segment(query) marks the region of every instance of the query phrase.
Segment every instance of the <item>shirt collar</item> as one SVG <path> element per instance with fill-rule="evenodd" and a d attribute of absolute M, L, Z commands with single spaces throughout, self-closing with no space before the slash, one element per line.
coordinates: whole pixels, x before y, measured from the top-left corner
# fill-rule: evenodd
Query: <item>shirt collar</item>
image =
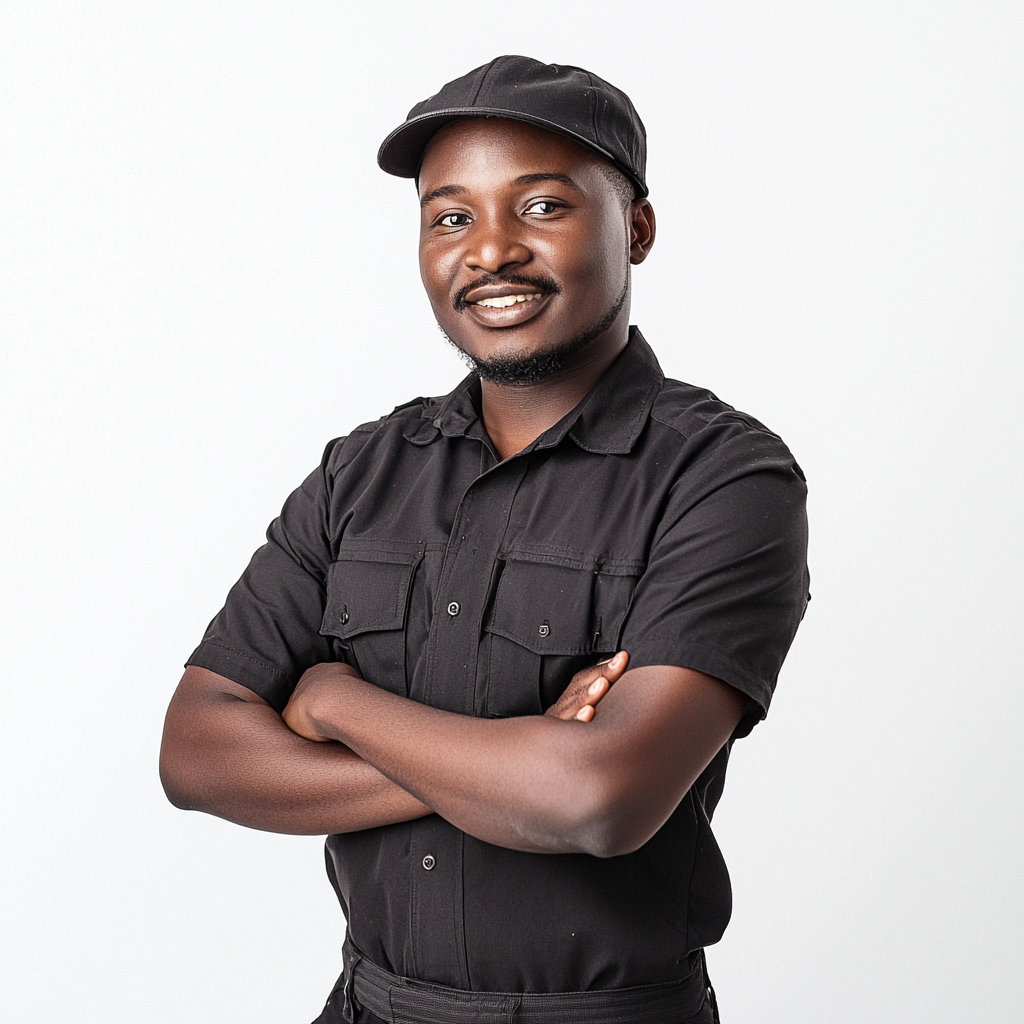
<path fill-rule="evenodd" d="M 637 327 L 631 326 L 626 347 L 598 382 L 577 406 L 530 445 L 526 450 L 554 447 L 567 435 L 584 450 L 602 454 L 629 454 L 646 423 L 651 408 L 664 380 L 664 375 L 653 352 Z M 432 405 L 424 410 L 424 419 L 410 427 L 404 436 L 415 444 L 428 444 L 441 433 L 447 436 L 483 436 L 483 427 L 478 414 L 480 390 L 477 374 L 471 373 L 439 405 Z"/>

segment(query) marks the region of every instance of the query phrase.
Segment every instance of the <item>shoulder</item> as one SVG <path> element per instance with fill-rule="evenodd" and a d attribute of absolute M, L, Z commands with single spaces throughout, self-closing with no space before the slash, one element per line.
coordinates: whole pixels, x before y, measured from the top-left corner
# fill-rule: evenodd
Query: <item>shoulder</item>
<path fill-rule="evenodd" d="M 671 443 L 687 450 L 687 463 L 699 462 L 706 458 L 743 463 L 752 468 L 759 465 L 765 468 L 772 464 L 779 468 L 787 467 L 803 481 L 803 473 L 783 439 L 754 417 L 721 400 L 710 390 L 672 379 L 666 378 L 651 410 L 651 419 L 659 432 L 672 439 Z"/>
<path fill-rule="evenodd" d="M 651 415 L 653 419 L 687 439 L 706 432 L 731 434 L 742 433 L 765 436 L 781 443 L 781 438 L 752 416 L 739 410 L 718 398 L 712 391 L 680 381 L 666 378 L 652 408 Z"/>
<path fill-rule="evenodd" d="M 434 433 L 433 420 L 447 396 L 435 397 L 419 397 L 397 406 L 388 414 L 354 427 L 349 434 L 330 440 L 324 450 L 321 467 L 326 475 L 333 476 L 358 457 L 365 448 L 377 449 L 400 443 L 402 439 L 414 439 L 423 432 Z"/>

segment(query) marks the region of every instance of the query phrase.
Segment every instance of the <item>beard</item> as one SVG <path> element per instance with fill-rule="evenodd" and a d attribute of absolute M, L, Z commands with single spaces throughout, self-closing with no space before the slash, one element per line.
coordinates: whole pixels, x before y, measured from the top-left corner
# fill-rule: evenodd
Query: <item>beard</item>
<path fill-rule="evenodd" d="M 629 295 L 629 277 L 627 273 L 622 292 L 612 305 L 599 320 L 570 338 L 554 344 L 546 350 L 531 354 L 497 356 L 490 358 L 480 358 L 467 351 L 448 335 L 439 324 L 443 336 L 459 353 L 463 359 L 481 380 L 500 385 L 518 387 L 534 384 L 559 372 L 572 357 L 610 329 L 624 307 Z M 555 283 L 544 279 L 530 279 L 511 275 L 500 279 L 500 283 L 519 284 L 536 287 L 547 292 L 560 291 Z M 456 310 L 461 312 L 460 301 L 469 286 L 456 297 Z"/>

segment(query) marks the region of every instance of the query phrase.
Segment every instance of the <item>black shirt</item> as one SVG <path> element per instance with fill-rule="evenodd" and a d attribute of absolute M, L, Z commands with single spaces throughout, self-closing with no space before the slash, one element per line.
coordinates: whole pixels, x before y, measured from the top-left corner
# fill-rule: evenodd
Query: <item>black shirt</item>
<path fill-rule="evenodd" d="M 744 736 L 767 711 L 778 673 L 808 600 L 804 476 L 779 437 L 706 391 L 665 378 L 640 332 L 632 327 L 629 345 L 581 404 L 520 453 L 500 463 L 479 418 L 479 384 L 472 374 L 444 399 L 419 399 L 327 446 L 321 465 L 292 495 L 190 661 L 246 685 L 281 710 L 304 669 L 321 661 L 344 660 L 379 687 L 454 713 L 488 717 L 538 715 L 555 701 L 576 671 L 624 648 L 633 668 L 656 664 L 685 666 L 718 677 L 749 696 L 749 710 L 735 734 Z M 438 816 L 327 838 L 328 869 L 349 923 L 350 937 L 368 958 L 398 974 L 465 989 L 513 992 L 603 989 L 677 979 L 689 953 L 720 938 L 732 910 L 728 874 L 709 824 L 722 790 L 730 743 L 715 758 L 661 830 L 636 853 L 613 858 L 531 854 L 493 846 L 463 833 Z"/>

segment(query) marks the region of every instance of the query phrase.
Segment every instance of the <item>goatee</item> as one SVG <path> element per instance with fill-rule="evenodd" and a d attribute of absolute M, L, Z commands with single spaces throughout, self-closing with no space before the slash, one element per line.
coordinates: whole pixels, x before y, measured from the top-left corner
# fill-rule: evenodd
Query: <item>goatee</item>
<path fill-rule="evenodd" d="M 608 311 L 594 324 L 566 340 L 538 353 L 480 358 L 466 351 L 438 325 L 447 341 L 453 345 L 470 367 L 481 379 L 495 384 L 514 387 L 531 385 L 560 371 L 572 357 L 610 329 L 618 317 L 627 300 L 629 291 L 628 275 L 622 292 Z"/>

